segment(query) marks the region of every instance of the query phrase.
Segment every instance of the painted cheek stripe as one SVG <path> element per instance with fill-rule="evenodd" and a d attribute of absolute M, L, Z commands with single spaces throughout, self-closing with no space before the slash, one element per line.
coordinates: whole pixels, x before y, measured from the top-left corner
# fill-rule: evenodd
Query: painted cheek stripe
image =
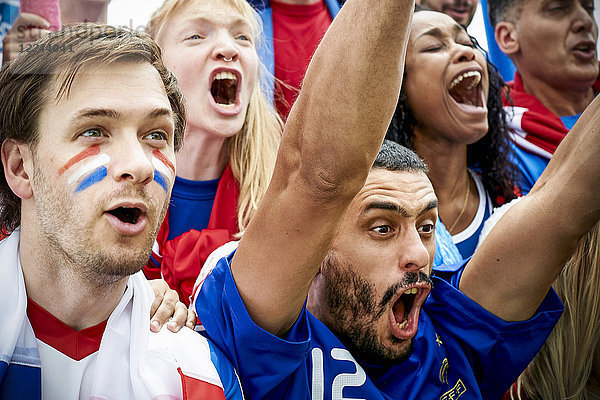
<path fill-rule="evenodd" d="M 76 164 L 81 164 L 70 175 L 67 180 L 69 185 L 75 184 L 80 180 L 74 192 L 79 192 L 104 179 L 107 175 L 107 169 L 104 165 L 110 163 L 110 157 L 106 154 L 100 152 L 100 145 L 94 145 L 82 151 L 73 157 L 58 170 L 59 175 L 63 174 L 68 170 L 72 169 Z"/>
<path fill-rule="evenodd" d="M 156 171 L 160 173 L 165 177 L 171 181 L 173 180 L 174 173 L 164 164 L 156 158 L 152 157 L 152 163 Z"/>
<path fill-rule="evenodd" d="M 104 179 L 107 175 L 107 168 L 104 166 L 100 166 L 102 167 L 98 168 L 81 181 L 75 191 L 76 192 L 82 191 L 82 190 L 86 189 L 94 184 L 99 182 Z"/>
<path fill-rule="evenodd" d="M 96 157 L 94 157 L 87 162 L 75 171 L 68 179 L 68 184 L 70 185 L 79 180 L 80 178 L 101 166 L 109 163 L 110 157 L 106 154 L 101 154 Z"/>
<path fill-rule="evenodd" d="M 154 179 L 168 194 L 169 188 L 169 182 L 174 182 L 175 170 L 174 166 L 158 149 L 153 151 L 152 163 L 155 169 L 154 174 Z"/>
<path fill-rule="evenodd" d="M 158 150 L 153 150 L 153 155 L 171 170 L 173 177 L 175 174 L 175 168 L 174 166 L 167 157 Z"/>
<path fill-rule="evenodd" d="M 100 149 L 99 145 L 94 145 L 84 150 L 72 158 L 59 169 L 58 173 L 61 175 L 68 169 L 75 164 L 81 161 L 86 158 L 100 153 Z"/>
<path fill-rule="evenodd" d="M 164 190 L 164 191 L 168 193 L 169 188 L 167 183 L 160 172 L 156 170 L 154 172 L 154 179 Z"/>

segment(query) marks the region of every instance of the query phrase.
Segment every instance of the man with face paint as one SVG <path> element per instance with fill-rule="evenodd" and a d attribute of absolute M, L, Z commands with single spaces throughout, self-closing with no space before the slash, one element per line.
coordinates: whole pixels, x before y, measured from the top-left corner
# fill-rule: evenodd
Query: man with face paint
<path fill-rule="evenodd" d="M 140 270 L 147 261 L 154 238 L 167 208 L 175 174 L 174 153 L 181 146 L 185 116 L 183 99 L 175 80 L 162 64 L 159 47 L 146 36 L 128 30 L 105 26 L 80 25 L 48 35 L 37 43 L 40 50 L 24 53 L 0 72 L 0 135 L 2 167 L 0 182 L 0 223 L 11 235 L 0 242 L 0 339 L 0 398 L 78 398 L 151 399 L 163 398 L 242 399 L 241 389 L 231 364 L 209 341 L 186 327 L 176 334 L 167 329 L 151 334 L 149 315 L 154 293 Z"/>
<path fill-rule="evenodd" d="M 379 150 L 398 98 L 413 2 L 396 0 L 363 1 L 349 0 L 342 8 L 313 57 L 299 97 L 289 115 L 271 184 L 234 253 L 221 257 L 203 282 L 194 303 L 206 332 L 238 369 L 244 389 L 251 399 L 499 399 L 539 349 L 560 316 L 563 307 L 550 286 L 579 240 L 600 217 L 600 162 L 596 154 L 600 144 L 600 99 L 596 100 L 558 150 L 547 171 L 531 193 L 506 214 L 472 258 L 458 265 L 441 267 L 432 274 L 437 199 L 423 162 L 405 148 L 387 143 Z M 427 32 L 440 34 L 434 25 Z"/>

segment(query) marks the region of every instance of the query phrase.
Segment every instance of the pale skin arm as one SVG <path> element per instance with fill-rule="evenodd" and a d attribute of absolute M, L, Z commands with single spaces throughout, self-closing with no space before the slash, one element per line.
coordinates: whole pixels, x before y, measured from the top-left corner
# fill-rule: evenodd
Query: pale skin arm
<path fill-rule="evenodd" d="M 255 322 L 269 332 L 280 335 L 288 331 L 300 313 L 311 283 L 330 245 L 346 209 L 355 195 L 362 187 L 380 146 L 397 102 L 403 69 L 405 52 L 414 0 L 349 0 L 335 19 L 312 59 L 300 95 L 291 112 L 284 133 L 272 182 L 242 239 L 231 266 L 238 289 L 248 311 Z"/>
<path fill-rule="evenodd" d="M 600 217 L 600 159 L 597 154 L 600 147 L 600 98 L 597 97 L 588 107 L 577 123 L 559 146 L 546 169 L 529 194 L 512 208 L 500 219 L 466 267 L 460 282 L 460 290 L 489 311 L 507 321 L 527 320 L 534 314 L 567 260 L 576 247 L 579 239 L 587 233 Z"/>

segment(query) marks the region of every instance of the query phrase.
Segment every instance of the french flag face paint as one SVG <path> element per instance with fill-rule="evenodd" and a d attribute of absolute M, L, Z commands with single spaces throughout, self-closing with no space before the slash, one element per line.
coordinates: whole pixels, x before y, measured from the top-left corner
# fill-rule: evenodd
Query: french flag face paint
<path fill-rule="evenodd" d="M 153 155 L 152 162 L 155 169 L 154 174 L 154 179 L 168 194 L 170 185 L 174 181 L 175 173 L 175 168 L 171 161 L 163 154 L 158 150 L 154 150 Z"/>
<path fill-rule="evenodd" d="M 104 153 L 100 153 L 99 145 L 95 145 L 84 150 L 72 158 L 60 168 L 59 175 L 68 174 L 67 182 L 71 186 L 75 186 L 75 193 L 80 192 L 101 181 L 107 176 L 107 170 L 106 166 L 110 161 L 110 157 Z"/>

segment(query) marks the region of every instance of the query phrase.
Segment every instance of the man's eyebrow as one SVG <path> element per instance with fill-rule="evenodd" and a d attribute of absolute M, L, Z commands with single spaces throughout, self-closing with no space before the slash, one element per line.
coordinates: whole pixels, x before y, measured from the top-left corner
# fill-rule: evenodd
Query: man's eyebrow
<path fill-rule="evenodd" d="M 365 214 L 369 211 L 375 209 L 389 211 L 399 214 L 407 219 L 410 215 L 406 209 L 394 203 L 388 202 L 381 202 L 375 201 L 366 205 L 366 206 L 361 213 L 361 216 Z"/>
<path fill-rule="evenodd" d="M 366 205 L 366 206 L 361 213 L 361 216 L 365 214 L 369 211 L 375 209 L 389 211 L 396 213 L 400 215 L 405 218 L 411 217 L 411 215 L 405 208 L 398 205 L 394 203 L 388 202 L 381 202 L 375 201 Z M 417 215 L 422 215 L 431 210 L 438 207 L 438 201 L 437 199 L 428 203 Z"/>
<path fill-rule="evenodd" d="M 87 119 L 94 118 L 98 117 L 111 118 L 115 119 L 120 117 L 121 113 L 118 111 L 113 109 L 99 108 L 90 108 L 81 110 L 74 115 L 73 120 L 82 119 Z"/>
<path fill-rule="evenodd" d="M 100 108 L 90 108 L 81 110 L 74 115 L 73 120 L 85 119 L 98 118 L 107 118 L 116 119 L 121 117 L 122 113 L 119 111 L 114 109 Z M 159 107 L 161 108 L 156 108 L 147 113 L 145 117 L 150 119 L 159 118 L 164 116 L 171 117 L 173 113 L 170 108 Z"/>
<path fill-rule="evenodd" d="M 439 204 L 437 199 L 436 199 L 427 204 L 419 213 L 419 215 L 423 215 L 424 214 L 432 209 L 437 208 Z"/>
<path fill-rule="evenodd" d="M 147 114 L 146 117 L 151 119 L 163 117 L 172 117 L 173 113 L 171 109 L 167 108 L 156 108 Z"/>

